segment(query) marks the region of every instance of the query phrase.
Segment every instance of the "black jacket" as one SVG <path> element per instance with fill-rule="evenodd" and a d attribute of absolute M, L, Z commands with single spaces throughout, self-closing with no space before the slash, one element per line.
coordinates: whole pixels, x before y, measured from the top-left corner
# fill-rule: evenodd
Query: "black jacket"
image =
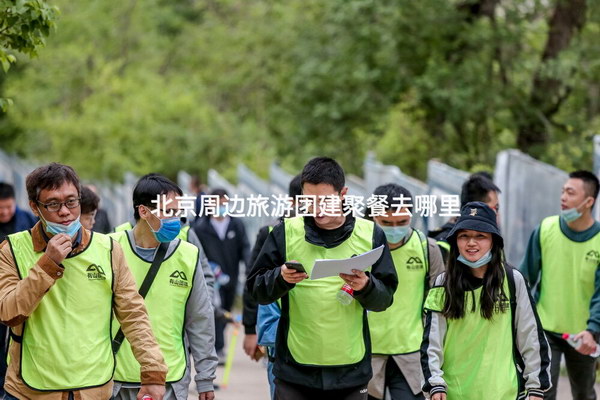
<path fill-rule="evenodd" d="M 372 266 L 367 286 L 361 291 L 355 292 L 355 299 L 364 307 L 363 322 L 366 351 L 364 359 L 353 365 L 336 367 L 304 366 L 294 361 L 287 347 L 287 331 L 289 326 L 288 291 L 294 288 L 295 284 L 289 284 L 281 277 L 280 267 L 286 260 L 285 221 L 274 227 L 267 238 L 247 280 L 247 289 L 260 304 L 269 304 L 280 298 L 282 299 L 282 313 L 276 340 L 276 355 L 274 371 L 275 376 L 282 380 L 313 388 L 324 390 L 344 389 L 365 384 L 371 379 L 371 345 L 366 310 L 383 311 L 392 304 L 393 296 L 398 284 L 397 276 L 384 233 L 379 227 L 374 226 L 373 248 L 385 245 L 382 257 Z M 349 216 L 341 227 L 334 230 L 324 230 L 317 227 L 313 218 L 304 218 L 305 238 L 309 243 L 327 248 L 334 248 L 349 238 L 353 231 L 355 219 Z M 314 323 L 319 323 L 317 315 Z"/>
<path fill-rule="evenodd" d="M 256 330 L 258 309 L 258 304 L 251 294 L 246 285 L 243 294 L 243 311 L 242 322 L 244 326 L 245 334 L 256 334 Z M 260 229 L 257 235 L 256 240 L 249 259 L 249 264 L 250 268 L 255 262 L 258 257 L 263 246 L 269 234 L 269 230 L 273 225 L 267 225 Z M 248 277 L 250 272 L 248 271 Z"/>
<path fill-rule="evenodd" d="M 95 222 L 92 230 L 101 233 L 107 234 L 113 232 L 113 227 L 110 222 L 107 212 L 103 209 L 99 208 L 97 211 L 95 218 Z"/>
<path fill-rule="evenodd" d="M 248 267 L 248 262 L 249 244 L 244 226 L 241 220 L 236 218 L 230 218 L 225 239 L 221 240 L 214 229 L 208 217 L 199 219 L 193 227 L 194 231 L 198 237 L 206 254 L 208 260 L 220 265 L 222 271 L 230 277 L 230 282 L 223 287 L 231 288 L 235 288 L 237 284 L 239 273 L 239 265 L 241 261 Z"/>

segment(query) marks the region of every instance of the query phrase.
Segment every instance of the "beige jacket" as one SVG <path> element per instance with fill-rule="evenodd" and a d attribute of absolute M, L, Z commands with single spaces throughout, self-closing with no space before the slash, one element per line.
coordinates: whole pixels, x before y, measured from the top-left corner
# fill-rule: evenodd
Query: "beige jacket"
<path fill-rule="evenodd" d="M 137 291 L 135 282 L 126 263 L 121 246 L 113 241 L 112 265 L 114 277 L 114 299 L 113 310 L 141 366 L 141 384 L 157 384 L 164 385 L 167 372 L 167 367 L 152 331 L 143 300 Z M 0 244 L 0 322 L 9 326 L 15 335 L 20 336 L 23 330 L 23 324 L 36 308 L 44 296 L 62 276 L 63 267 L 58 265 L 44 254 L 31 269 L 27 277 L 20 280 L 9 243 L 5 241 Z M 8 393 L 20 399 L 60 400 L 68 398 L 68 392 L 43 392 L 32 390 L 25 385 L 20 376 L 20 344 L 12 340 L 9 350 L 10 361 L 4 387 Z M 112 396 L 112 381 L 103 386 L 73 392 L 75 400 L 107 400 Z M 46 242 L 41 223 L 38 222 L 31 230 L 34 250 L 39 253 L 46 250 Z M 87 247 L 91 237 L 91 232 L 83 229 L 81 244 L 73 250 L 73 254 L 77 254 Z"/>

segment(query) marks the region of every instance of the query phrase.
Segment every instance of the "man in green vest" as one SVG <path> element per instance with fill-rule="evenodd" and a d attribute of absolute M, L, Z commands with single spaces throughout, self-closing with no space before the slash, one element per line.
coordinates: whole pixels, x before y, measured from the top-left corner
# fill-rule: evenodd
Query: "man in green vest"
<path fill-rule="evenodd" d="M 552 388 L 544 398 L 552 400 L 556 399 L 561 359 L 564 354 L 573 399 L 578 400 L 596 399 L 594 388 L 596 372 L 596 360 L 589 356 L 595 349 L 600 331 L 600 241 L 600 223 L 594 220 L 592 212 L 599 190 L 598 178 L 590 171 L 575 171 L 570 174 L 562 189 L 560 215 L 548 217 L 535 229 L 530 238 L 524 260 L 519 268 L 531 284 L 540 319 L 549 341 L 552 352 Z M 583 344 L 575 350 L 560 336 L 565 333 L 576 334 Z"/>
<path fill-rule="evenodd" d="M 8 399 L 58 400 L 65 399 L 107 399 L 111 397 L 115 364 L 110 331 L 113 313 L 121 325 L 125 336 L 131 344 L 139 364 L 136 374 L 141 382 L 138 397 L 149 395 L 155 400 L 161 400 L 165 391 L 166 365 L 151 328 L 146 309 L 124 258 L 121 246 L 109 237 L 80 227 L 80 208 L 81 188 L 79 178 L 71 167 L 54 162 L 36 169 L 27 176 L 26 184 L 30 208 L 41 220 L 30 230 L 10 235 L 0 246 L 0 321 L 10 327 L 11 341 L 9 352 L 10 360 L 4 388 Z"/>
<path fill-rule="evenodd" d="M 293 218 L 286 218 L 271 231 L 253 267 L 247 282 L 248 289 L 260 304 L 269 304 L 281 298 L 281 315 L 275 344 L 276 354 L 274 370 L 275 380 L 275 398 L 288 400 L 329 398 L 343 400 L 367 399 L 367 383 L 372 375 L 367 310 L 382 311 L 391 305 L 398 280 L 383 231 L 372 222 L 341 212 L 340 208 L 347 191 L 343 168 L 334 160 L 323 156 L 310 160 L 304 167 L 301 180 L 303 196 L 297 200 L 300 206 L 308 199 L 308 210 Z M 384 245 L 382 256 L 365 272 L 355 269 L 352 273 L 313 280 L 308 279 L 316 259 L 346 259 Z M 300 262 L 307 273 L 299 272 L 284 264 L 290 261 Z M 338 208 L 326 205 L 338 202 Z M 342 287 L 346 289 L 338 301 Z"/>
<path fill-rule="evenodd" d="M 215 282 L 214 274 L 211 268 L 201 243 L 198 237 L 190 225 L 184 225 L 177 236 L 177 238 L 190 243 L 197 247 L 201 255 L 200 257 L 202 265 L 202 270 L 205 280 L 206 285 L 208 286 L 211 298 L 212 298 L 214 289 L 214 280 Z M 125 222 L 115 228 L 115 233 L 123 232 L 134 229 L 134 225 L 129 222 Z M 183 217 L 182 222 L 183 224 Z"/>
<path fill-rule="evenodd" d="M 421 384 L 424 379 L 420 362 L 420 348 L 423 335 L 423 326 L 422 309 L 426 292 L 433 284 L 436 277 L 444 270 L 443 259 L 435 239 L 428 239 L 424 233 L 411 227 L 411 213 L 408 207 L 398 208 L 399 198 L 403 197 L 406 205 L 412 205 L 412 195 L 405 187 L 391 183 L 377 187 L 373 194 L 384 199 L 385 211 L 377 212 L 371 209 L 371 214 L 375 222 L 385 233 L 398 277 L 399 287 L 395 293 L 392 306 L 382 312 L 369 312 L 368 316 L 371 335 L 373 378 L 369 383 L 369 398 L 374 399 L 383 399 L 387 388 L 390 392 L 392 400 L 415 400 L 424 399 L 421 389 Z"/>
<path fill-rule="evenodd" d="M 150 278 L 149 289 L 145 295 L 145 301 L 152 327 L 168 366 L 167 381 L 165 399 L 187 400 L 191 373 L 189 358 L 190 352 L 194 360 L 195 381 L 200 400 L 214 400 L 213 382 L 217 365 L 217 359 L 214 347 L 214 317 L 210 294 L 202 272 L 202 263 L 206 262 L 204 254 L 195 246 L 179 238 L 181 226 L 178 197 L 183 195 L 181 189 L 166 177 L 156 174 L 150 174 L 140 178 L 133 191 L 134 216 L 136 221 L 134 229 L 110 234 L 120 244 L 139 289 Z M 114 399 L 135 400 L 140 383 L 136 372 L 139 366 L 128 343 L 124 341 L 117 349 L 114 394 Z M 118 345 L 119 340 L 117 332 L 120 327 L 115 323 L 112 331 Z"/>

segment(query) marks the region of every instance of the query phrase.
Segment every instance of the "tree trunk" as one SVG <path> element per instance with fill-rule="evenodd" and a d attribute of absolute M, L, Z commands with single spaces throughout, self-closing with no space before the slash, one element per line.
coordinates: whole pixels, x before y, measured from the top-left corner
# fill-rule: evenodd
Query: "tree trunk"
<path fill-rule="evenodd" d="M 584 27 L 586 12 L 586 0 L 558 0 L 556 7 L 550 21 L 547 41 L 541 59 L 541 63 L 534 77 L 532 89 L 526 110 L 517 111 L 520 115 L 517 142 L 520 149 L 527 152 L 532 147 L 540 147 L 549 141 L 548 128 L 551 118 L 559 111 L 560 107 L 570 93 L 570 89 L 560 78 L 543 76 L 543 68 L 545 63 L 557 59 L 562 51 L 568 48 L 573 38 Z"/>

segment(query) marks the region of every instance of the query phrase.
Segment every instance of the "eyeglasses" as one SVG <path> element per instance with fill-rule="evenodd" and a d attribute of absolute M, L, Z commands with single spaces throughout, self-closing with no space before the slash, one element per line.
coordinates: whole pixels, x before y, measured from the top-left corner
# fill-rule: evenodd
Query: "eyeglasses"
<path fill-rule="evenodd" d="M 62 207 L 64 205 L 69 209 L 73 209 L 79 206 L 80 204 L 80 198 L 74 198 L 76 199 L 71 199 L 64 202 L 56 202 L 44 203 L 40 201 L 36 201 L 41 205 L 47 210 L 51 212 L 58 212 Z"/>

